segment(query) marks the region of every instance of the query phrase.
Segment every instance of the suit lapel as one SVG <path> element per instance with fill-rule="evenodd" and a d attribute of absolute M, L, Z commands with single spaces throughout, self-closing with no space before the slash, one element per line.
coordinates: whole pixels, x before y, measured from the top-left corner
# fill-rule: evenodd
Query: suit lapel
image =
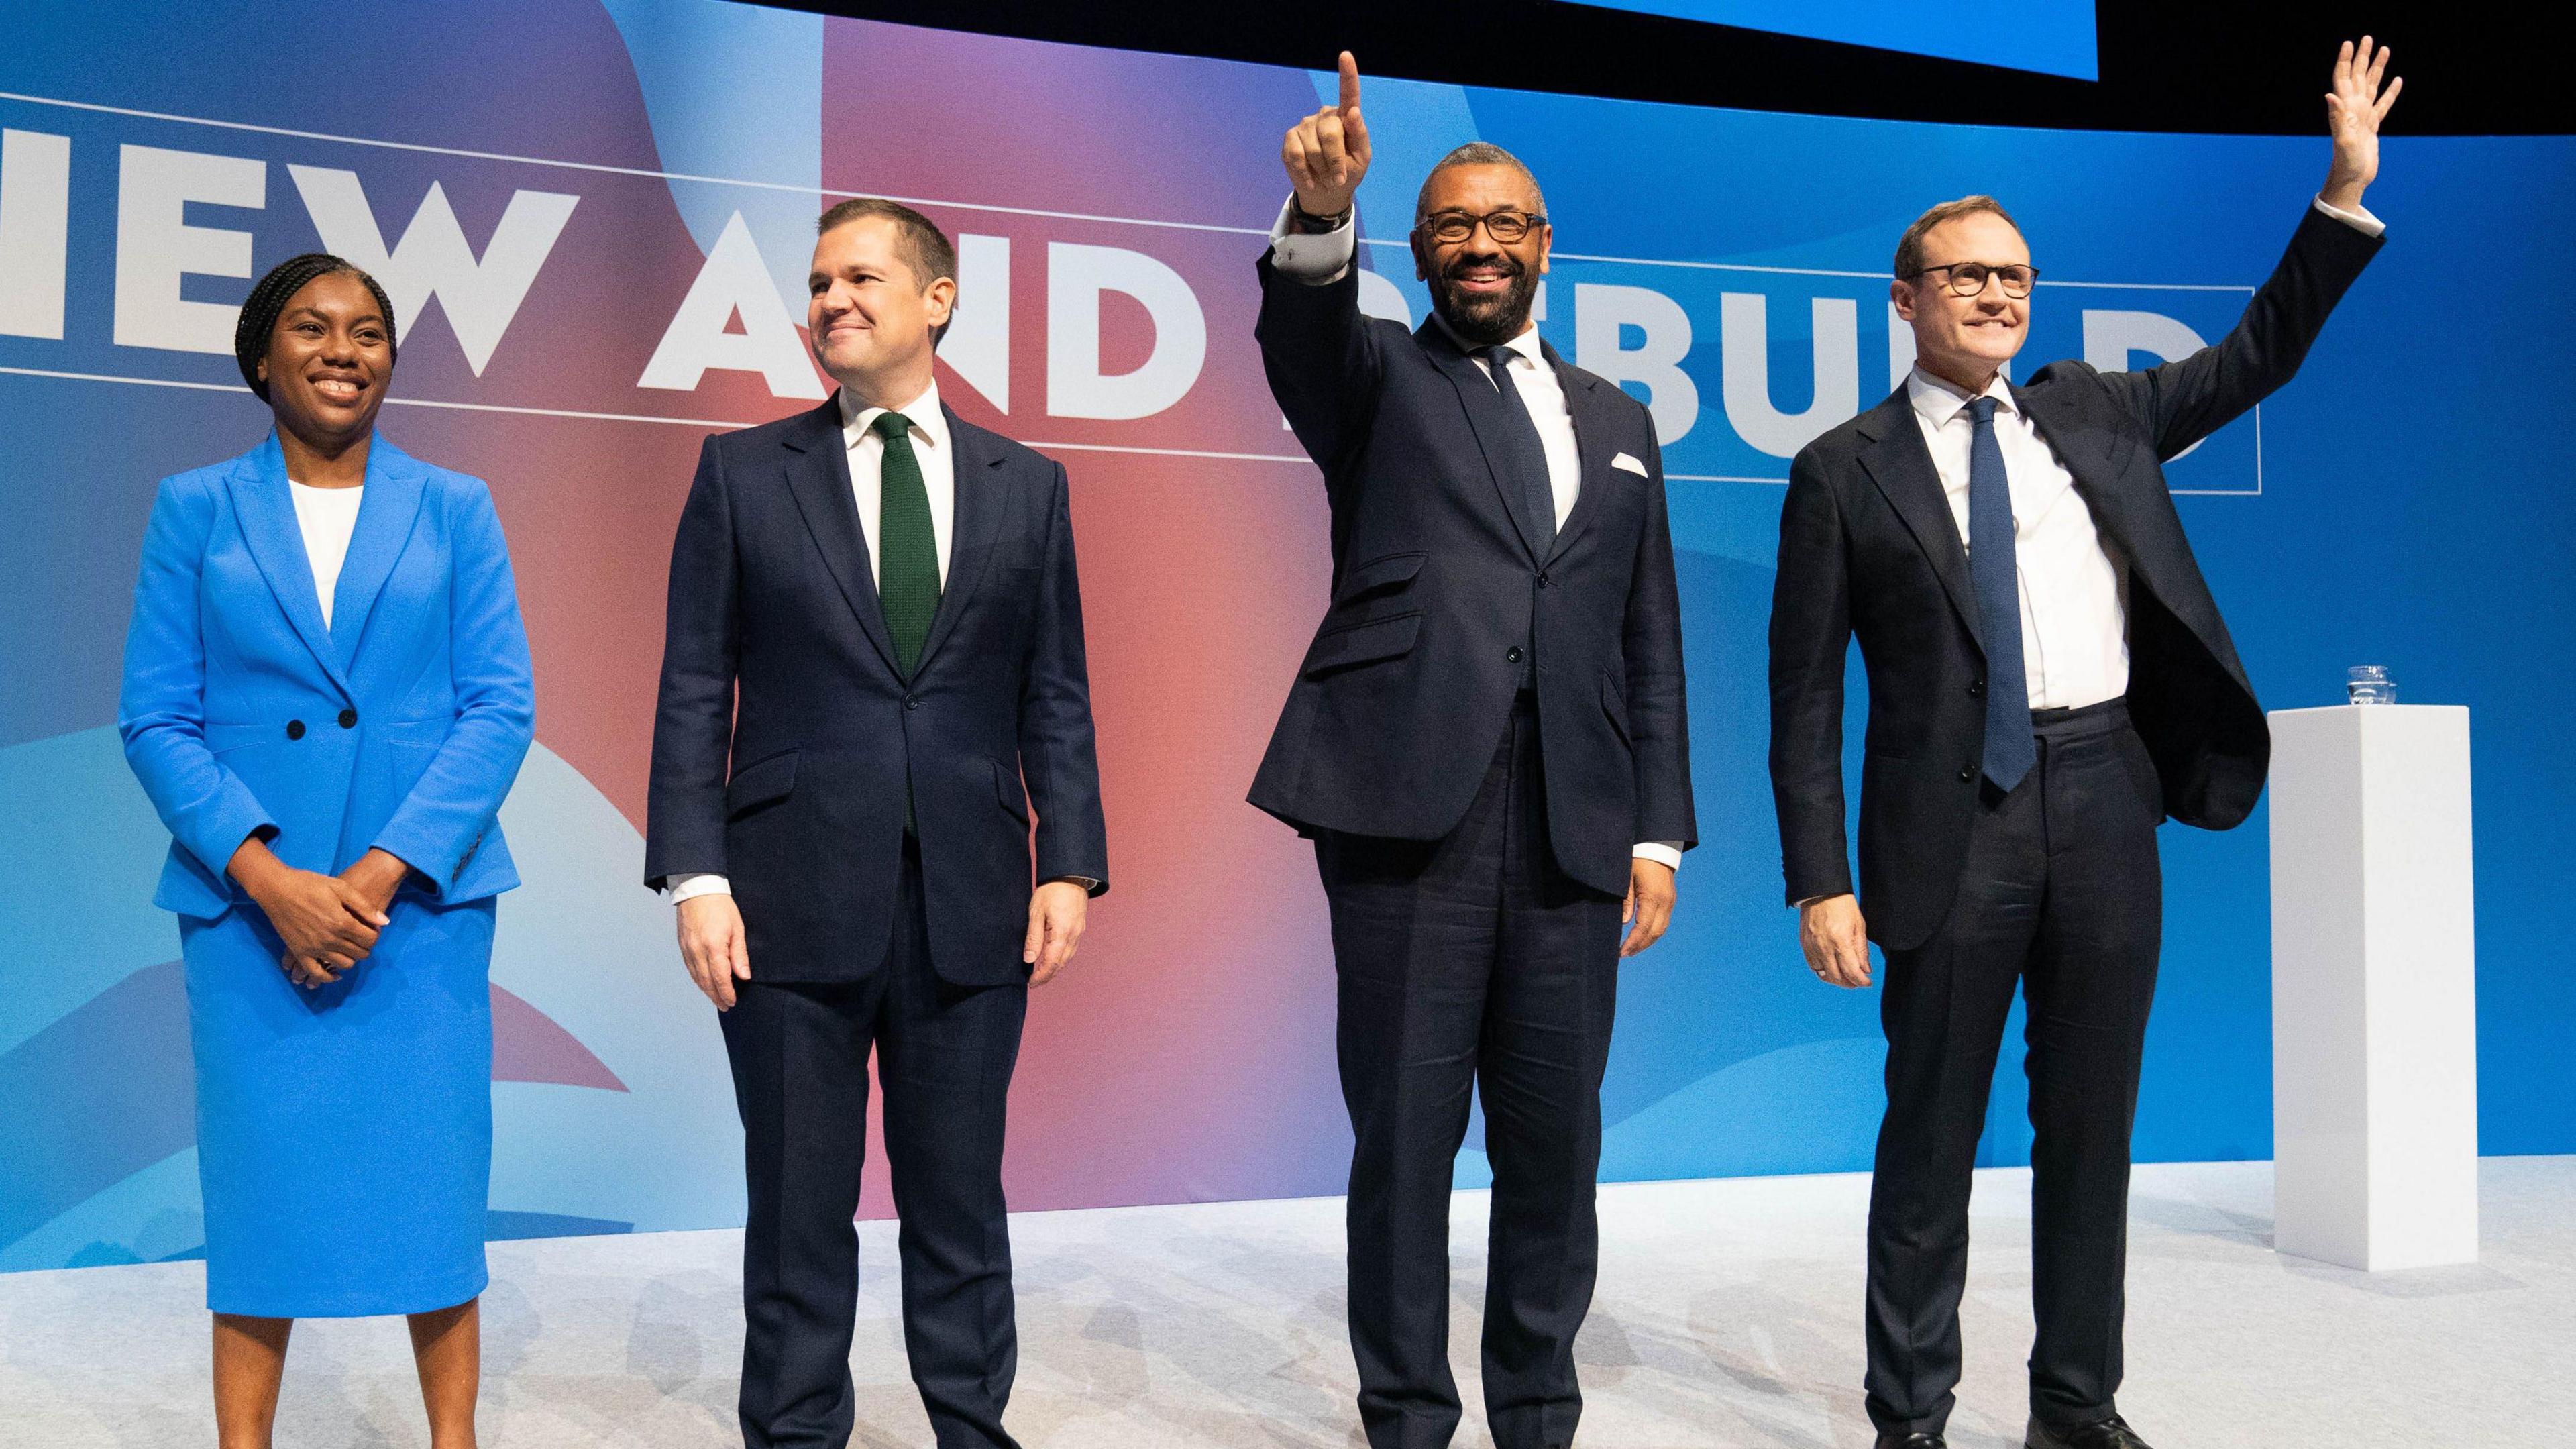
<path fill-rule="evenodd" d="M 279 606 L 320 667 L 342 694 L 354 698 L 320 613 L 317 588 L 304 547 L 279 443 L 273 433 L 261 446 L 238 462 L 228 483 L 245 543 L 261 570 Z"/>
<path fill-rule="evenodd" d="M 420 466 L 378 435 L 371 443 L 364 493 L 342 570 L 336 584 L 329 632 L 337 661 L 344 671 L 353 670 L 355 653 L 375 602 L 412 532 L 426 486 Z"/>
<path fill-rule="evenodd" d="M 1542 352 L 1554 371 L 1565 398 L 1577 440 L 1581 479 L 1575 503 L 1557 534 L 1547 562 L 1553 563 L 1588 525 L 1599 510 L 1598 498 L 1604 488 L 1615 485 L 1610 463 L 1615 451 L 1610 442 L 1610 420 L 1604 406 L 1610 400 L 1599 393 L 1603 379 L 1569 366 L 1553 348 L 1542 343 Z"/>
<path fill-rule="evenodd" d="M 861 628 L 892 671 L 896 658 L 884 622 L 857 512 L 837 394 L 803 416 L 781 435 L 788 488 L 834 579 Z"/>
<path fill-rule="evenodd" d="M 1944 590 L 1969 632 L 1983 646 L 1966 554 L 1946 495 L 1914 416 L 1906 389 L 1901 386 L 1890 398 L 1861 418 L 1861 431 L 1875 440 L 1858 455 L 1863 466 L 1930 559 Z"/>
<path fill-rule="evenodd" d="M 1434 317 L 1426 320 L 1414 335 L 1426 354 L 1453 383 L 1504 510 L 1529 557 L 1536 563 L 1539 555 L 1534 541 L 1539 535 L 1511 466 L 1517 449 L 1506 441 L 1510 417 L 1493 381 L 1476 361 L 1465 354 Z"/>
<path fill-rule="evenodd" d="M 2123 486 L 2139 443 L 2123 440 L 2108 451 L 2069 448 L 2067 441 L 2079 435 L 2075 420 L 2058 418 L 2051 388 L 2014 388 L 2015 398 L 2034 428 L 2068 472 L 2092 519 L 2105 551 L 2126 568 L 2132 598 L 2142 591 L 2159 602 L 2250 696 L 2253 692 L 2204 579 L 2200 578 L 2171 509 L 2148 506 L 2136 494 L 2144 484 Z M 2164 486 L 2160 470 L 2151 474 L 2156 487 Z"/>
<path fill-rule="evenodd" d="M 950 635 L 989 568 L 995 538 L 1005 513 L 1001 452 L 989 446 L 980 430 L 966 425 L 943 405 L 952 455 L 953 497 L 950 563 L 937 611 L 916 667 L 917 678 Z"/>

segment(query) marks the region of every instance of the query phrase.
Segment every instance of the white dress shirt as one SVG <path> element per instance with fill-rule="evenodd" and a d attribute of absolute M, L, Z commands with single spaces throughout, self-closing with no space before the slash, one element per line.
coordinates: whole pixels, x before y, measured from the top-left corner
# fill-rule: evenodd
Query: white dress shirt
<path fill-rule="evenodd" d="M 1561 530 L 1579 498 L 1582 482 L 1580 451 L 1569 407 L 1560 379 L 1544 357 L 1535 325 L 1505 344 L 1512 352 L 1507 369 L 1537 430 L 1548 470 L 1556 527 Z M 1321 235 L 1293 231 L 1293 197 L 1282 209 L 1272 233 L 1272 265 L 1278 272 L 1313 286 L 1338 281 L 1353 265 L 1356 249 L 1355 228 L 1349 223 Z M 1633 854 L 1678 869 L 1681 853 L 1679 842 L 1645 842 L 1636 844 Z M 1490 379 L 1492 365 L 1477 355 L 1474 364 Z M 1473 356 L 1475 350 L 1451 333 L 1452 340 Z M 1435 322 L 1447 332 L 1447 324 L 1435 316 Z"/>
<path fill-rule="evenodd" d="M 911 422 L 908 434 L 927 494 L 940 580 L 944 590 L 950 562 L 955 506 L 955 473 L 953 447 L 934 382 L 921 396 L 897 410 Z M 858 406 L 845 388 L 837 394 L 850 477 L 872 579 L 881 577 L 882 468 L 886 440 L 872 428 L 875 419 L 889 409 Z M 674 904 L 703 894 L 731 894 L 729 877 L 713 873 L 688 873 L 670 876 L 666 888 Z"/>
<path fill-rule="evenodd" d="M 2024 672 L 2031 709 L 2072 708 L 2116 698 L 2127 692 L 2128 666 L 2125 621 L 2126 569 L 2107 549 L 2071 475 L 2019 407 L 2010 385 L 1998 375 L 1981 395 L 1997 400 L 1992 426 L 2005 464 L 2014 522 L 2014 551 L 2018 574 Z M 1966 393 L 1917 366 L 1907 380 L 1908 396 L 1964 545 L 1977 547 L 1970 529 L 1970 457 L 1974 428 Z"/>
<path fill-rule="evenodd" d="M 331 625 L 337 577 L 342 572 L 364 493 L 364 487 L 322 488 L 290 482 L 290 493 L 311 572 L 317 589 L 321 616 L 326 629 Z"/>

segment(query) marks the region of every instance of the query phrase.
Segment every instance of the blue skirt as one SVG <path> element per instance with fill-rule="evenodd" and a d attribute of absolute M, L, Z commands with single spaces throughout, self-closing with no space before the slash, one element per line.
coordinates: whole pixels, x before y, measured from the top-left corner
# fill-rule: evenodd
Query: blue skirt
<path fill-rule="evenodd" d="M 196 1080 L 197 1137 L 206 1234 L 208 1308 L 217 1313 L 278 1317 L 386 1315 L 447 1308 L 479 1296 L 488 1281 L 484 1250 L 490 1170 L 492 1034 L 488 976 L 495 915 L 492 898 L 443 907 L 408 889 L 398 894 L 374 952 L 332 986 L 307 992 L 279 968 L 284 947 L 257 907 L 243 906 L 214 921 L 180 918 Z"/>

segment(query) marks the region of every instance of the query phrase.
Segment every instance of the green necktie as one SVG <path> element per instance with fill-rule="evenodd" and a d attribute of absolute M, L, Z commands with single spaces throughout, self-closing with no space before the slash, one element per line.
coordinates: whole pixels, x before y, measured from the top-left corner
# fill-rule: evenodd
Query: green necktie
<path fill-rule="evenodd" d="M 882 437 L 879 590 L 882 611 L 902 676 L 908 681 L 912 678 L 938 606 L 941 588 L 935 537 L 927 492 L 916 454 L 907 436 L 913 423 L 901 413 L 881 412 L 870 425 Z"/>

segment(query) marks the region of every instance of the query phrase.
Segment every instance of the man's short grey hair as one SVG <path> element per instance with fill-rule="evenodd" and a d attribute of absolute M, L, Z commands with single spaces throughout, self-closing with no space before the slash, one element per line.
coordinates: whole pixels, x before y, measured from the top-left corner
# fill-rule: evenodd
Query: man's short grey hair
<path fill-rule="evenodd" d="M 1528 182 L 1536 211 L 1543 216 L 1546 210 L 1543 194 L 1533 173 L 1520 159 L 1502 147 L 1483 141 L 1473 141 L 1457 147 L 1445 155 L 1434 165 L 1418 194 L 1416 220 L 1418 226 L 1428 216 L 1432 182 L 1443 172 L 1454 167 L 1474 165 L 1500 165 L 1516 171 Z"/>

